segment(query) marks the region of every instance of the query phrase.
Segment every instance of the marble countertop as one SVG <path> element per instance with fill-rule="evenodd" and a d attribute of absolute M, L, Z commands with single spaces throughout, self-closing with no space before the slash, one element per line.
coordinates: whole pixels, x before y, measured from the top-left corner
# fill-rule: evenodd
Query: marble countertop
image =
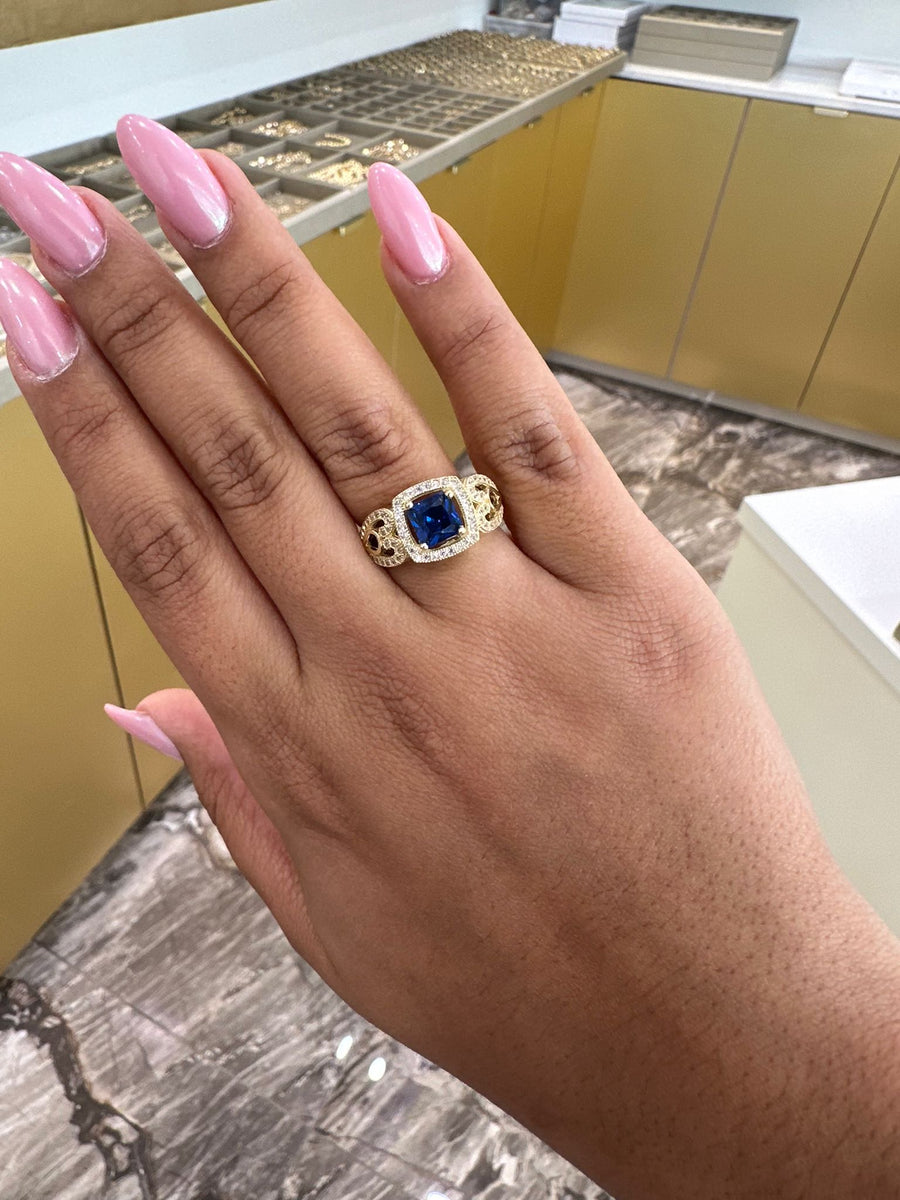
<path fill-rule="evenodd" d="M 850 59 L 825 59 L 813 61 L 790 61 L 768 81 L 756 81 L 739 79 L 704 73 L 638 65 L 628 62 L 620 73 L 622 78 L 681 87 L 805 105 L 837 112 L 851 112 L 890 117 L 900 117 L 900 103 L 844 95 L 837 89 Z"/>
<path fill-rule="evenodd" d="M 900 543 L 896 537 L 900 524 L 900 475 L 747 497 L 738 513 L 741 526 L 899 694 L 900 690 L 900 642 L 892 635 L 900 625 Z"/>

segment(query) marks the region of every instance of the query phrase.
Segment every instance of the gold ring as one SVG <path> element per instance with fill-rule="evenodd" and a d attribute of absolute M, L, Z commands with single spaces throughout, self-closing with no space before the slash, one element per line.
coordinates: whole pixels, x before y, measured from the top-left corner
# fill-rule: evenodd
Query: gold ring
<path fill-rule="evenodd" d="M 393 567 L 409 559 L 419 563 L 434 562 L 459 554 L 476 543 L 481 534 L 497 528 L 503 520 L 503 505 L 497 485 L 482 473 L 464 477 L 449 476 L 425 480 L 402 491 L 390 502 L 390 506 L 377 509 L 369 514 L 358 528 L 362 542 L 371 558 L 381 566 Z"/>

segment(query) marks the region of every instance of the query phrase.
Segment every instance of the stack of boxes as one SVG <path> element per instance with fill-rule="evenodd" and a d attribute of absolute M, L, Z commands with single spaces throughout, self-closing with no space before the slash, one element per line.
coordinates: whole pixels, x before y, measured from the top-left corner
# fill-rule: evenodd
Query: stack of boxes
<path fill-rule="evenodd" d="M 636 64 L 761 81 L 769 80 L 785 63 L 798 25 L 797 19 L 772 17 L 674 5 L 670 5 L 641 17 L 633 48 L 632 62 Z"/>
<path fill-rule="evenodd" d="M 554 23 L 553 39 L 560 42 L 609 48 L 630 49 L 634 42 L 639 16 L 650 7 L 649 3 L 626 0 L 564 0 L 560 9 L 560 15 Z"/>

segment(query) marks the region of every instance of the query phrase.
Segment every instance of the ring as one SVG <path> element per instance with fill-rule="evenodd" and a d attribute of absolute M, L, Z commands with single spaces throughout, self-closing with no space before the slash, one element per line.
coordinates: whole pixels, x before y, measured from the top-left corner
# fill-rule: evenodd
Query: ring
<path fill-rule="evenodd" d="M 503 520 L 503 506 L 498 487 L 488 476 L 474 474 L 463 478 L 452 476 L 429 479 L 409 487 L 394 497 L 389 506 L 377 509 L 369 514 L 358 528 L 363 543 L 370 557 L 381 566 L 394 567 L 408 559 L 420 563 L 439 561 L 462 552 L 477 542 L 481 534 L 497 528 Z"/>

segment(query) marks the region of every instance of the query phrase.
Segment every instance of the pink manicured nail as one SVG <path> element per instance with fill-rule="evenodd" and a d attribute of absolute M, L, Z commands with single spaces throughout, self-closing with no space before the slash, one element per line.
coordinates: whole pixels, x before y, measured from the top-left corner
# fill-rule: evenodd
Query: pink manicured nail
<path fill-rule="evenodd" d="M 65 313 L 36 279 L 22 267 L 0 258 L 0 320 L 9 341 L 25 364 L 39 379 L 46 380 L 60 374 L 74 359 L 78 350 L 78 340 L 71 322 Z"/>
<path fill-rule="evenodd" d="M 29 160 L 7 152 L 0 153 L 0 203 L 18 225 L 66 271 L 76 276 L 84 273 L 102 257 L 106 244 L 105 231 L 80 196 L 47 171 Z"/>
<path fill-rule="evenodd" d="M 443 272 L 447 259 L 446 248 L 428 204 L 419 190 L 405 174 L 387 163 L 375 163 L 368 172 L 368 190 L 373 212 L 388 249 L 408 277 L 415 282 L 432 282 Z"/>
<path fill-rule="evenodd" d="M 179 752 L 173 743 L 148 714 L 106 703 L 103 708 L 107 716 L 124 731 L 151 747 L 178 761 L 183 761 Z"/>
<path fill-rule="evenodd" d="M 117 138 L 122 156 L 141 189 L 184 237 L 198 248 L 206 248 L 218 241 L 228 226 L 231 211 L 228 197 L 204 159 L 178 135 L 151 119 L 134 114 L 121 117 L 117 125 Z"/>

